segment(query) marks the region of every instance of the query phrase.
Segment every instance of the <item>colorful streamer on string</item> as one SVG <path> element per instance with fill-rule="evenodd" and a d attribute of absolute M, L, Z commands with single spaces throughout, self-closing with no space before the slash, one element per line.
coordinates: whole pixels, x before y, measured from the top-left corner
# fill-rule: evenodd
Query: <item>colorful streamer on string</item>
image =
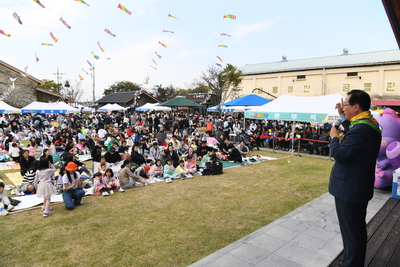
<path fill-rule="evenodd" d="M 82 68 L 83 71 L 88 75 L 90 74 Z"/>
<path fill-rule="evenodd" d="M 228 48 L 228 46 L 226 45 L 220 45 L 217 47 L 221 47 Z"/>
<path fill-rule="evenodd" d="M 39 62 L 39 57 L 38 59 L 36 52 L 35 55 L 36 62 Z"/>
<path fill-rule="evenodd" d="M 162 57 L 163 56 L 159 55 L 156 51 L 155 53 L 160 60 Z"/>
<path fill-rule="evenodd" d="M 80 81 L 83 81 L 84 79 L 80 74 L 79 77 Z"/>
<path fill-rule="evenodd" d="M 14 11 L 13 16 L 17 21 L 18 23 L 22 25 L 23 24 L 20 18 L 20 16 L 17 16 L 19 15 L 15 12 Z"/>
<path fill-rule="evenodd" d="M 51 31 L 50 34 L 51 37 L 54 41 L 56 43 L 59 41 L 53 34 Z"/>
<path fill-rule="evenodd" d="M 130 15 L 133 13 L 127 9 L 120 3 L 119 4 L 117 7 L 129 15 Z"/>
<path fill-rule="evenodd" d="M 2 34 L 8 37 L 11 37 L 11 34 L 7 34 L 2 30 L 0 30 L 0 34 Z"/>
<path fill-rule="evenodd" d="M 221 33 L 220 36 L 233 37 L 230 35 L 225 33 Z"/>
<path fill-rule="evenodd" d="M 106 52 L 105 51 L 101 46 L 99 42 L 99 40 L 97 43 L 99 47 L 102 52 Z"/>
<path fill-rule="evenodd" d="M 149 66 L 151 67 L 156 70 L 157 70 L 157 68 L 151 65 Z"/>
<path fill-rule="evenodd" d="M 93 67 L 89 60 L 87 60 L 87 62 L 91 68 L 92 70 L 93 68 Z"/>
<path fill-rule="evenodd" d="M 110 31 L 110 30 L 106 28 L 104 31 L 110 35 L 114 37 L 115 37 L 117 36 Z"/>
<path fill-rule="evenodd" d="M 159 45 L 160 44 L 165 48 L 167 48 L 167 46 L 159 41 Z"/>
<path fill-rule="evenodd" d="M 28 69 L 28 64 L 24 69 L 26 76 L 29 76 Z"/>
<path fill-rule="evenodd" d="M 47 46 L 54 46 L 54 44 L 46 43 L 42 43 L 42 45 Z"/>
<path fill-rule="evenodd" d="M 223 62 L 222 58 L 218 56 L 215 56 L 222 62 Z"/>
<path fill-rule="evenodd" d="M 79 2 L 88 6 L 91 6 L 85 2 L 86 1 L 80 0 L 75 0 L 75 1 Z"/>
<path fill-rule="evenodd" d="M 60 21 L 69 29 L 71 29 L 71 26 L 61 17 L 60 16 Z"/>
<path fill-rule="evenodd" d="M 169 33 L 167 32 L 174 34 L 174 32 L 172 31 L 167 30 L 163 30 L 164 33 Z"/>
<path fill-rule="evenodd" d="M 93 56 L 97 61 L 100 57 L 95 54 L 94 53 L 93 51 L 92 54 Z"/>
<path fill-rule="evenodd" d="M 168 14 L 168 18 L 169 17 L 179 20 L 177 21 L 180 21 L 178 18 L 170 14 Z"/>
<path fill-rule="evenodd" d="M 38 0 L 32 0 L 38 4 L 43 8 L 45 8 L 45 6 Z"/>
<path fill-rule="evenodd" d="M 222 17 L 225 18 L 236 20 L 236 16 L 237 15 L 227 14 Z"/>
<path fill-rule="evenodd" d="M 158 65 L 154 59 L 152 59 L 152 60 L 157 67 Z"/>
<path fill-rule="evenodd" d="M 216 65 L 221 68 L 222 68 L 222 65 L 219 63 L 215 63 L 215 65 Z"/>

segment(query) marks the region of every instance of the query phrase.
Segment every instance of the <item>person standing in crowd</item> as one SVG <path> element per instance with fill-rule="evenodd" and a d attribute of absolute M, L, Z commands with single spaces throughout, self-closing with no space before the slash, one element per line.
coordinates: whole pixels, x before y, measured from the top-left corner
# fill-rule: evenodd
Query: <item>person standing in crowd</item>
<path fill-rule="evenodd" d="M 335 163 L 332 168 L 329 186 L 329 191 L 335 198 L 335 202 L 338 219 L 344 247 L 344 253 L 342 263 L 343 267 L 360 267 L 364 266 L 366 252 L 367 234 L 365 221 L 368 202 L 373 196 L 374 190 L 375 173 L 376 160 L 379 152 L 381 141 L 381 130 L 378 123 L 371 115 L 370 110 L 371 98 L 367 93 L 361 90 L 353 90 L 349 92 L 342 106 L 346 119 L 350 121 L 350 129 L 345 135 L 341 143 L 338 138 L 339 132 L 335 127 L 331 127 L 330 134 L 331 139 L 330 146 Z"/>

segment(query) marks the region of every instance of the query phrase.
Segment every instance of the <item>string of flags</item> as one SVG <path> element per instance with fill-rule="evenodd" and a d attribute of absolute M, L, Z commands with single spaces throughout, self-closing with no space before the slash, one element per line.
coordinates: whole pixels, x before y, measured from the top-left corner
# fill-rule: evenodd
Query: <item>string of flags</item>
<path fill-rule="evenodd" d="M 41 43 L 41 46 L 46 46 L 51 47 L 58 43 L 60 39 L 56 38 L 59 37 L 62 39 L 60 32 L 54 30 L 49 33 L 52 39 L 53 43 L 47 42 Z M 157 70 L 161 66 L 158 61 L 162 59 L 162 55 L 155 51 L 155 58 L 151 58 L 151 65 L 149 65 L 152 69 Z M 126 7 L 122 3 L 118 3 L 116 7 L 128 15 L 132 15 L 132 12 Z M 162 33 L 167 33 L 175 35 L 175 29 L 169 27 L 165 27 L 166 25 L 163 26 Z M 218 60 L 218 62 L 214 64 L 222 70 L 224 61 L 221 56 L 217 54 L 216 56 Z M 238 16 L 231 14 L 224 14 L 222 19 L 236 20 Z M 68 22 L 62 17 L 60 17 L 59 20 L 68 30 L 72 28 Z M 109 29 L 106 24 L 106 28 L 103 28 L 105 33 L 115 38 L 118 36 Z M 23 25 L 21 18 L 15 11 L 12 15 L 17 22 L 21 25 Z M 3 35 L 7 37 L 12 37 L 11 33 L 0 29 L 0 36 Z M 159 39 L 158 44 L 165 48 L 169 48 L 163 39 Z M 220 37 L 225 37 L 230 38 L 233 36 L 227 33 L 223 32 L 219 33 Z M 180 19 L 176 16 L 169 13 L 166 16 L 180 22 Z M 90 52 L 95 60 L 99 60 L 100 58 L 94 50 Z M 46 8 L 45 7 L 40 0 L 32 0 L 36 3 L 42 8 Z M 103 54 L 105 51 L 101 45 L 99 41 L 101 40 L 97 41 L 97 46 Z M 145 84 L 150 84 L 150 77 L 148 72 L 145 78 Z M 218 46 L 218 48 L 228 48 L 228 44 L 224 44 L 222 41 Z M 74 0 L 89 7 L 90 6 L 86 1 L 82 0 Z M 28 70 L 28 65 L 25 68 L 25 73 L 20 75 L 29 75 Z M 87 62 L 90 66 L 90 70 L 95 69 L 88 59 Z M 39 63 L 39 58 L 35 52 L 35 61 Z M 78 76 L 80 81 L 85 80 L 79 73 Z M 82 67 L 82 71 L 88 75 L 90 74 Z M 210 92 L 214 91 L 210 87 Z M 168 35 L 162 35 L 166 37 Z M 68 20 L 68 17 L 65 18 Z"/>

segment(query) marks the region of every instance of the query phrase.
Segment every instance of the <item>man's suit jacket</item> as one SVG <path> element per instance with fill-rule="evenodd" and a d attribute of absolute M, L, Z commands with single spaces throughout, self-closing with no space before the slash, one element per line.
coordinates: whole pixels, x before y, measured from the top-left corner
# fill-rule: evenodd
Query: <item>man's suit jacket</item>
<path fill-rule="evenodd" d="M 355 124 L 346 134 L 340 145 L 337 137 L 331 139 L 330 144 L 332 155 L 336 161 L 331 172 L 329 187 L 329 192 L 335 197 L 348 202 L 365 203 L 369 201 L 373 196 L 376 160 L 379 152 L 381 141 L 381 134 L 368 125 L 363 123 Z"/>

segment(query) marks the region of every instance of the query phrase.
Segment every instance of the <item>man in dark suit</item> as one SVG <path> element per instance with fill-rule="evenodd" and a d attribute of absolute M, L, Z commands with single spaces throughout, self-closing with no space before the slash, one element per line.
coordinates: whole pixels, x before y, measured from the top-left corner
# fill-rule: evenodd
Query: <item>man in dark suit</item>
<path fill-rule="evenodd" d="M 335 164 L 332 168 L 329 186 L 329 191 L 335 198 L 335 202 L 338 219 L 344 247 L 344 254 L 342 264 L 343 267 L 350 267 L 364 266 L 366 250 L 367 235 L 365 218 L 368 202 L 373 196 L 375 175 L 374 172 L 381 141 L 381 131 L 378 123 L 371 115 L 369 111 L 371 100 L 368 94 L 360 90 L 351 90 L 347 95 L 345 101 L 341 105 L 347 120 L 351 122 L 350 129 L 345 135 L 340 143 L 338 137 L 339 131 L 333 126 L 330 132 L 331 139 L 330 144 L 332 155 L 335 160 Z"/>

